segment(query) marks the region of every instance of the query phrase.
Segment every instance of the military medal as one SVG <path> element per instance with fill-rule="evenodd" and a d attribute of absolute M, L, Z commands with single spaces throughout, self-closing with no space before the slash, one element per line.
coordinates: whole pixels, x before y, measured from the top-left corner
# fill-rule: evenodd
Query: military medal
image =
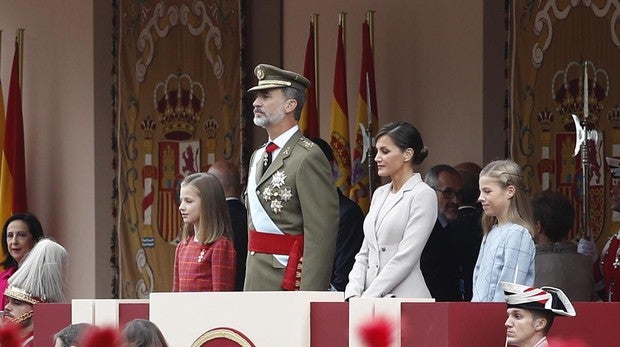
<path fill-rule="evenodd" d="M 264 152 L 263 157 L 263 167 L 267 166 L 268 160 L 268 153 L 266 152 Z"/>
<path fill-rule="evenodd" d="M 263 199 L 270 202 L 270 207 L 273 212 L 277 214 L 281 212 L 285 202 L 289 201 L 293 196 L 291 188 L 285 184 L 286 174 L 282 171 L 278 170 L 272 177 L 270 184 L 263 189 L 262 195 Z"/>

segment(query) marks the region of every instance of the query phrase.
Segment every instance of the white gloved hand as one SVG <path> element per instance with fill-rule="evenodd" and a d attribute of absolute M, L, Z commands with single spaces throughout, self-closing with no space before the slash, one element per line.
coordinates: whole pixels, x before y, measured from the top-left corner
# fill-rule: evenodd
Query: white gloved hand
<path fill-rule="evenodd" d="M 590 256 L 592 260 L 592 263 L 596 262 L 598 258 L 598 253 L 596 245 L 594 241 L 581 238 L 578 243 L 577 246 L 577 252 L 584 255 Z"/>

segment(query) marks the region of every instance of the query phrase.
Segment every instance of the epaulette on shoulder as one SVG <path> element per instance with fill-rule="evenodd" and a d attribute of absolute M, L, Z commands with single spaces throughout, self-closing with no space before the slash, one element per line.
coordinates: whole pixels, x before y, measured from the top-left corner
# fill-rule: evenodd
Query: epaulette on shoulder
<path fill-rule="evenodd" d="M 306 148 L 311 148 L 315 146 L 315 143 L 306 138 L 302 136 L 299 141 L 300 141 L 301 145 Z"/>

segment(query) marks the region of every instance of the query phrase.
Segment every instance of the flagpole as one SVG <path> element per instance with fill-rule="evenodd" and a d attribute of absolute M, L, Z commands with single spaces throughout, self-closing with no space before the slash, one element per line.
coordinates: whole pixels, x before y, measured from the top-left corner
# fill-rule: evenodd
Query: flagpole
<path fill-rule="evenodd" d="M 3 30 L 0 30 L 0 73 L 1 71 L 1 64 L 2 58 L 1 60 L 2 54 L 1 54 L 2 52 L 2 36 Z M 0 97 L 2 97 L 1 94 Z M 0 79 L 1 81 L 1 77 Z"/>
<path fill-rule="evenodd" d="M 21 90 L 23 78 L 23 57 L 24 35 L 24 29 L 17 29 L 17 35 L 19 54 L 18 53 L 19 59 L 19 82 L 20 90 Z"/>
<path fill-rule="evenodd" d="M 340 12 L 339 15 L 339 22 L 338 22 L 342 27 L 342 40 L 344 51 L 344 61 L 346 61 L 346 14 L 348 13 L 344 12 Z"/>
<path fill-rule="evenodd" d="M 367 11 L 366 16 L 370 30 L 369 36 L 370 40 L 370 47 L 372 48 L 373 60 L 374 62 L 374 14 L 375 10 L 371 10 Z"/>
<path fill-rule="evenodd" d="M 318 20 L 319 14 L 313 14 L 311 19 L 313 27 L 313 32 L 314 54 L 314 76 L 315 82 L 313 87 L 315 92 L 315 101 L 317 113 L 317 119 L 321 120 L 320 119 L 320 96 L 318 85 L 319 87 L 319 46 L 318 42 L 319 38 L 318 33 L 319 35 L 318 24 L 319 26 Z M 320 134 L 320 128 L 319 131 Z"/>
<path fill-rule="evenodd" d="M 373 162 L 374 164 L 374 153 L 373 149 L 375 145 L 373 133 L 373 107 L 377 106 L 372 104 L 372 94 L 370 88 L 369 77 L 367 72 L 366 74 L 366 83 L 367 87 L 366 89 L 368 109 L 367 114 L 367 128 L 366 130 L 369 141 L 369 147 L 367 155 L 368 179 L 368 188 L 369 198 L 371 198 L 375 189 L 375 172 Z M 374 66 L 374 11 L 371 10 L 366 12 L 366 19 L 368 23 L 369 31 L 369 39 L 373 64 Z"/>

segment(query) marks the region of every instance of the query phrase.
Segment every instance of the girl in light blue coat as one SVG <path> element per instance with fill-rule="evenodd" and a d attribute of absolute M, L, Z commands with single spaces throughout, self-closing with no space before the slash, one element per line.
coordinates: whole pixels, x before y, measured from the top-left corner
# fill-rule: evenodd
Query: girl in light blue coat
<path fill-rule="evenodd" d="M 482 221 L 484 235 L 473 276 L 473 296 L 472 301 L 485 302 L 501 302 L 505 300 L 504 293 L 501 286 L 501 282 L 508 282 L 531 286 L 534 284 L 535 266 L 535 247 L 532 237 L 532 216 L 528 197 L 525 188 L 525 181 L 520 166 L 511 160 L 500 160 L 491 162 L 481 171 L 479 180 L 480 192 L 479 200 L 484 210 Z"/>

